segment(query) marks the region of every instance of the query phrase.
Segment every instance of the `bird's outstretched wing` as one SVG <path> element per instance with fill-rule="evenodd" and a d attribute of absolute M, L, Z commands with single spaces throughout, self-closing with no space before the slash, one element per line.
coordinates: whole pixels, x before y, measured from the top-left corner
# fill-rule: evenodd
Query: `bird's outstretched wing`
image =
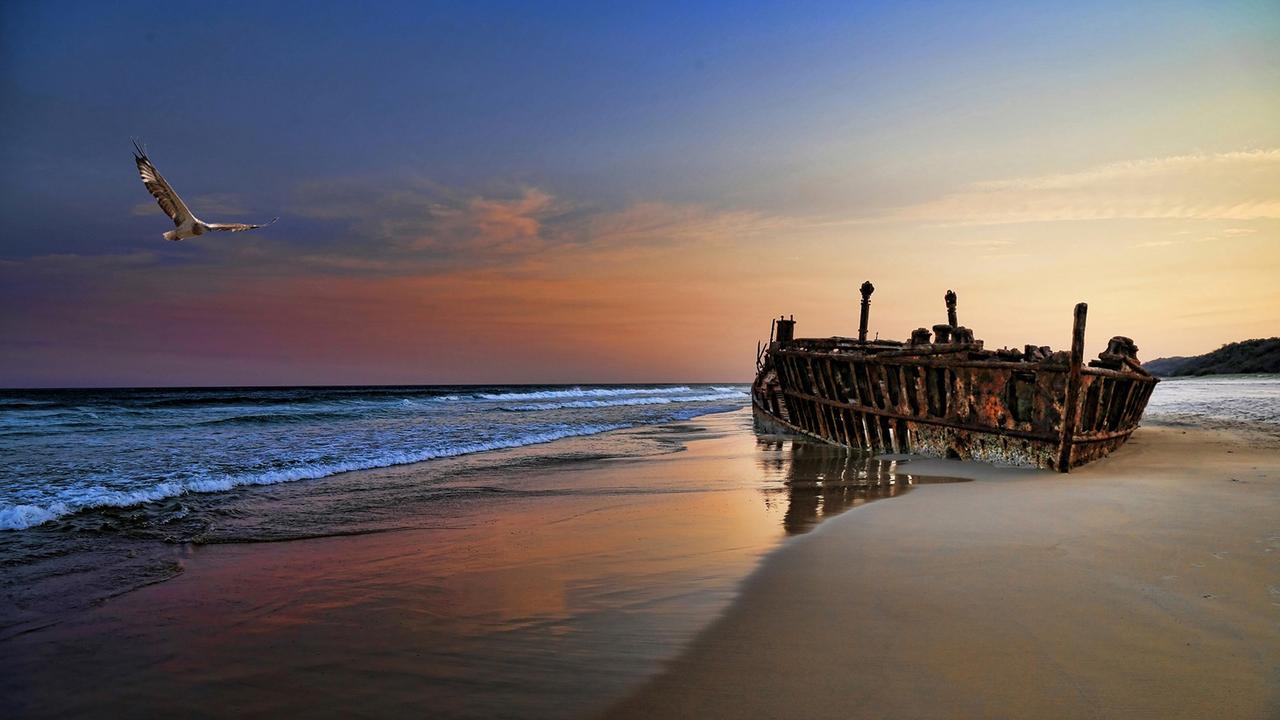
<path fill-rule="evenodd" d="M 206 225 L 210 230 L 230 232 L 240 232 L 269 226 L 275 223 L 280 218 L 276 217 L 267 223 L 261 224 L 227 223 L 207 223 Z"/>
<path fill-rule="evenodd" d="M 134 141 L 135 159 L 142 181 L 148 190 L 156 200 L 163 212 L 171 218 L 177 227 L 181 227 L 186 223 L 194 219 L 192 214 L 182 200 L 156 169 L 146 155 L 144 150 Z"/>

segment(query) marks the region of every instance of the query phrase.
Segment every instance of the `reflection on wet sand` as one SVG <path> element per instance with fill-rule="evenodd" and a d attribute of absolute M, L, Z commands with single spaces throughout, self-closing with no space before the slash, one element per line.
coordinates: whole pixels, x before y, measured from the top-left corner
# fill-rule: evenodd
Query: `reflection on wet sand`
<path fill-rule="evenodd" d="M 734 600 L 741 582 L 781 540 L 855 505 L 903 492 L 923 478 L 903 472 L 903 461 L 875 460 L 802 439 L 752 434 L 750 414 L 740 411 L 673 425 L 560 442 L 556 458 L 604 457 L 538 463 L 512 462 L 519 450 L 465 463 L 427 463 L 237 493 L 218 507 L 237 523 L 209 531 L 209 537 L 261 537 L 272 525 L 238 523 L 240 516 L 264 517 L 264 503 L 302 523 L 331 516 L 324 529 L 382 529 L 393 523 L 407 530 L 274 542 L 165 546 L 184 569 L 175 579 L 59 615 L 54 623 L 0 640 L 6 656 L 0 691 L 19 716 L 95 717 L 101 707 L 129 707 L 135 716 L 191 716 L 191 708 L 233 708 L 242 715 L 571 718 L 591 716 L 672 657 Z M 77 693 L 65 692 L 67 676 L 79 682 Z M 0 602 L 0 632 L 7 608 Z"/>
<path fill-rule="evenodd" d="M 784 529 L 789 535 L 808 532 L 822 520 L 871 501 L 903 494 L 918 484 L 964 482 L 966 478 L 920 475 L 905 469 L 910 460 L 879 458 L 859 451 L 812 441 L 802 437 L 767 434 L 757 429 L 757 458 L 767 483 L 762 489 L 767 508 L 786 502 L 783 518 Z"/>

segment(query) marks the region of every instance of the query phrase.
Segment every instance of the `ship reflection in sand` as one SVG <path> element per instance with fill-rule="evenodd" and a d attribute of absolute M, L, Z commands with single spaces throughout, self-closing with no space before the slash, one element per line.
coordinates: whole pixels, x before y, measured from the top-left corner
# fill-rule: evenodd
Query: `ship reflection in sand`
<path fill-rule="evenodd" d="M 906 459 L 888 459 L 796 436 L 770 434 L 757 429 L 758 462 L 768 484 L 762 490 L 766 506 L 771 508 L 784 502 L 783 525 L 787 534 L 801 534 L 810 530 L 823 520 L 872 501 L 897 496 L 920 484 L 967 482 L 966 478 L 924 475 L 907 471 L 910 461 Z"/>

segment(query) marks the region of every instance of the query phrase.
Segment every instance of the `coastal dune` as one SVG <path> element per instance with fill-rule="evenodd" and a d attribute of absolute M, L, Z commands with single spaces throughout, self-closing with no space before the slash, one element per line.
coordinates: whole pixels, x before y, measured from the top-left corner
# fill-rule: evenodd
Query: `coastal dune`
<path fill-rule="evenodd" d="M 747 580 L 735 604 L 662 673 L 607 713 L 610 718 L 692 717 L 807 718 L 1275 718 L 1280 709 L 1280 460 L 1275 437 L 1172 427 L 1144 427 L 1118 455 L 1065 475 L 964 464 L 977 482 L 934 486 L 845 515 L 777 551 Z M 913 461 L 916 473 L 955 474 L 953 462 Z"/>

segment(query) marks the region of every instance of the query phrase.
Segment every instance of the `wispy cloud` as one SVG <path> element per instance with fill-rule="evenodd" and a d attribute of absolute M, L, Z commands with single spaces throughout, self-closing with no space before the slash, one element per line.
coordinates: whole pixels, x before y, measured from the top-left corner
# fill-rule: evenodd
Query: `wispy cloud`
<path fill-rule="evenodd" d="M 720 211 L 698 205 L 647 202 L 635 204 L 617 211 L 595 214 L 565 229 L 581 242 L 615 245 L 630 243 L 653 244 L 667 244 L 697 241 L 708 242 L 721 242 L 758 237 L 762 234 L 795 226 L 799 223 L 792 218 L 760 212 L 734 210 Z"/>
<path fill-rule="evenodd" d="M 618 208 L 567 201 L 539 187 L 519 187 L 502 194 L 469 194 L 422 180 L 402 182 L 391 190 L 387 182 L 352 179 L 309 184 L 300 188 L 290 212 L 304 218 L 339 223 L 343 225 L 342 241 L 321 253 L 308 253 L 303 261 L 334 269 L 381 269 L 392 265 L 413 269 L 475 267 L 503 264 L 560 253 L 642 253 L 647 250 L 689 244 L 704 246 L 758 237 L 763 234 L 799 224 L 794 219 L 760 212 L 717 209 L 695 204 L 639 202 Z"/>
<path fill-rule="evenodd" d="M 1007 247 L 1013 244 L 1011 240 L 991 239 L 971 239 L 969 240 L 954 240 L 949 242 L 949 244 L 956 247 L 986 249 L 994 249 Z"/>
<path fill-rule="evenodd" d="M 887 222 L 900 221 L 944 225 L 995 225 L 1015 223 L 1123 219 L 1255 220 L 1280 218 L 1280 148 L 1213 154 L 1194 154 L 1108 164 L 1076 172 L 975 183 L 936 199 L 894 209 L 857 222 Z"/>
<path fill-rule="evenodd" d="M 1224 241 L 1231 241 L 1249 237 L 1258 233 L 1258 228 L 1240 227 L 1225 227 L 1212 232 L 1214 234 L 1204 234 L 1203 230 L 1184 229 L 1173 233 L 1170 238 L 1145 241 L 1134 245 L 1136 248 L 1166 247 Z"/>
<path fill-rule="evenodd" d="M 507 196 L 467 196 L 457 191 L 423 180 L 384 180 L 339 179 L 305 184 L 298 189 L 290 213 L 305 218 L 339 223 L 344 226 L 344 246 L 365 254 L 413 253 L 421 260 L 433 259 L 442 261 L 476 251 L 511 251 L 514 245 L 532 250 L 543 244 L 543 222 L 565 210 L 551 195 L 536 188 L 521 188 Z"/>
<path fill-rule="evenodd" d="M 217 216 L 227 216 L 242 215 L 248 212 L 242 199 L 237 193 L 212 193 L 193 196 L 185 201 L 194 213 L 207 219 Z M 130 210 L 131 216 L 139 216 L 160 215 L 162 211 L 154 200 L 138 202 Z"/>

